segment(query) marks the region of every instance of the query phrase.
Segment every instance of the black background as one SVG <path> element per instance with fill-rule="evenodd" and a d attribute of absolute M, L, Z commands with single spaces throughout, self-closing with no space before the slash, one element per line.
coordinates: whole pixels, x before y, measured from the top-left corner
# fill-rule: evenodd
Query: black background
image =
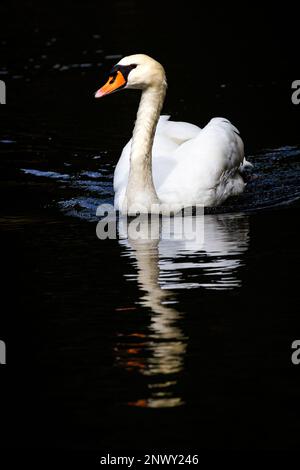
<path fill-rule="evenodd" d="M 103 102 L 103 112 L 100 118 L 99 106 L 91 97 L 101 83 L 111 62 L 99 59 L 103 64 L 95 72 L 84 75 L 73 74 L 57 78 L 47 65 L 37 72 L 25 70 L 26 58 L 32 56 L 36 62 L 42 53 L 45 41 L 53 35 L 58 42 L 48 54 L 47 64 L 79 62 L 83 49 L 95 47 L 89 43 L 91 33 L 101 35 L 101 47 L 104 51 L 126 55 L 140 52 L 149 54 L 164 64 L 167 72 L 169 88 L 165 109 L 183 120 L 198 115 L 205 121 L 213 115 L 226 113 L 226 117 L 238 122 L 242 133 L 247 135 L 246 147 L 249 153 L 263 147 L 299 143 L 299 109 L 291 103 L 291 82 L 298 78 L 299 53 L 296 39 L 299 29 L 299 19 L 293 5 L 283 2 L 256 5 L 244 1 L 234 5 L 199 2 L 85 1 L 38 2 L 13 0 L 1 3 L 1 36 L 10 40 L 1 44 L 0 66 L 7 66 L 7 106 L 1 109 L 1 125 L 4 130 L 15 128 L 22 132 L 26 120 L 31 122 L 35 129 L 44 130 L 66 140 L 73 136 L 80 141 L 80 132 L 92 140 L 92 146 L 105 146 L 111 140 L 108 130 L 114 126 L 123 139 L 129 138 L 138 96 L 131 95 L 130 107 L 126 97 L 111 97 L 111 102 Z M 11 229 L 5 231 L 1 239 L 2 303 L 4 314 L 1 318 L 0 338 L 9 338 L 8 365 L 1 368 L 1 428 L 6 430 L 1 441 L 9 447 L 21 449 L 48 448 L 52 449 L 88 447 L 89 435 L 92 448 L 97 448 L 92 429 L 79 431 L 72 428 L 72 419 L 62 402 L 52 401 L 44 402 L 42 390 L 50 387 L 51 367 L 36 357 L 36 352 L 45 349 L 51 340 L 51 331 L 43 332 L 41 288 L 38 277 L 34 275 L 35 260 L 39 255 L 41 264 L 48 262 L 41 257 L 42 244 L 30 247 L 30 230 L 36 235 L 36 226 L 25 232 Z M 286 297 L 290 311 L 295 311 L 298 282 L 292 271 L 299 257 L 293 230 L 288 228 L 280 241 L 268 238 L 267 233 L 276 233 L 276 221 L 271 217 L 261 217 L 255 229 L 266 233 L 266 238 L 257 240 L 257 247 L 265 253 L 258 263 L 253 252 L 249 259 L 250 271 L 243 274 L 252 289 L 253 298 L 236 300 L 250 318 L 254 311 L 257 322 L 253 328 L 253 336 L 260 345 L 268 334 L 268 320 L 259 327 L 259 308 L 266 310 L 273 291 L 283 290 L 284 294 L 277 305 L 272 305 L 272 310 L 285 308 L 284 301 Z M 295 411 L 285 402 L 285 414 L 274 397 L 266 396 L 259 404 L 263 418 L 272 423 L 277 412 L 282 426 L 282 435 L 265 441 L 264 448 L 297 448 L 299 428 L 294 424 L 285 440 L 284 429 Z M 206 435 L 200 435 L 192 422 L 190 428 L 180 432 L 188 437 L 182 444 L 182 449 L 200 441 L 202 448 L 213 448 L 214 434 L 218 448 L 220 441 L 225 449 L 227 426 L 223 423 L 219 430 L 208 426 Z M 244 416 L 233 416 L 229 428 L 236 426 L 236 436 L 243 418 L 249 421 L 248 446 L 259 447 L 252 437 L 259 432 L 260 423 L 252 420 L 251 415 L 259 416 L 254 402 Z M 145 426 L 138 414 L 129 416 L 120 412 L 111 423 L 104 413 L 102 420 L 117 437 L 120 421 L 132 420 L 133 440 L 139 440 L 139 426 Z M 11 191 L 7 200 L 7 188 L 1 192 L 1 207 L 5 213 L 11 209 L 18 214 L 22 209 L 21 195 Z M 156 414 L 157 423 L 169 431 L 177 448 L 175 417 Z M 91 252 L 97 248 L 90 229 L 70 223 L 70 233 L 80 230 Z M 227 83 L 226 93 L 219 99 L 212 100 L 219 83 Z M 291 335 L 297 336 L 297 321 L 292 317 L 289 332 L 284 339 L 287 344 Z M 280 282 L 270 281 L 268 272 L 280 270 Z M 269 340 L 262 349 L 265 353 L 280 347 Z M 285 368 L 281 363 L 281 371 L 286 380 L 297 371 Z M 272 253 L 278 253 L 283 245 L 289 247 L 285 253 L 281 251 L 279 267 Z M 287 227 L 293 227 L 296 212 L 292 216 L 285 214 Z M 158 436 L 152 440 L 157 450 L 164 440 Z M 62 129 L 56 126 L 57 114 L 66 123 Z M 136 448 L 136 443 L 128 437 L 126 449 Z M 74 255 L 74 264 L 80 268 L 82 257 Z M 61 364 L 61 374 L 73 364 Z M 13 171 L 14 161 L 2 170 Z M 112 144 L 116 154 L 120 146 L 117 141 Z M 103 130 L 100 138 L 95 131 L 96 126 Z M 110 325 L 102 336 L 109 338 Z M 263 395 L 265 377 L 260 377 Z M 235 389 L 227 388 L 227 394 L 237 393 Z M 258 391 L 254 383 L 249 395 Z M 256 269 L 258 273 L 255 284 L 252 276 Z M 102 262 L 109 266 L 109 255 Z M 27 317 L 32 315 L 35 321 L 27 322 Z M 116 284 L 122 282 L 116 273 Z M 243 447 L 237 436 L 237 447 Z M 224 410 L 224 419 L 231 419 Z M 117 438 L 112 447 L 118 448 Z M 268 269 L 264 276 L 264 267 L 267 263 Z M 108 451 L 113 443 L 107 442 Z M 23 80 L 15 77 L 24 74 Z"/>

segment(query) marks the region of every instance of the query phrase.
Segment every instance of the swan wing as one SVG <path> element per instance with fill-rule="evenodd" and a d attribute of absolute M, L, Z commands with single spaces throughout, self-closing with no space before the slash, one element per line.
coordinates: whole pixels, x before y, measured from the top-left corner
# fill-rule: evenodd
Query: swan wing
<path fill-rule="evenodd" d="M 194 138 L 198 135 L 201 130 L 201 128 L 195 125 L 190 123 L 185 122 L 169 121 L 170 116 L 162 115 L 159 120 L 156 132 L 157 137 L 163 136 L 173 141 L 178 145 L 182 144 L 182 143 Z"/>
<path fill-rule="evenodd" d="M 183 143 L 178 147 L 173 156 L 177 163 L 169 173 L 158 190 L 159 197 L 166 203 L 173 201 L 181 201 L 185 204 L 202 204 L 208 206 L 221 204 L 228 196 L 238 194 L 243 191 L 245 184 L 239 172 L 240 168 L 244 161 L 244 145 L 237 129 L 225 118 L 213 118 L 195 137 Z"/>

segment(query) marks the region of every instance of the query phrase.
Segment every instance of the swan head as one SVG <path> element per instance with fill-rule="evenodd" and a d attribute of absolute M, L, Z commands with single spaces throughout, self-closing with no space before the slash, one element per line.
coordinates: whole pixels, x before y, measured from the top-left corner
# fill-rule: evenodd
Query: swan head
<path fill-rule="evenodd" d="M 111 70 L 108 81 L 96 92 L 95 97 L 98 98 L 105 96 L 119 90 L 127 88 L 128 89 L 141 89 L 143 90 L 150 87 L 159 87 L 166 84 L 166 78 L 164 69 L 161 64 L 149 56 L 142 54 L 134 54 L 136 55 L 127 56 L 121 59 Z"/>

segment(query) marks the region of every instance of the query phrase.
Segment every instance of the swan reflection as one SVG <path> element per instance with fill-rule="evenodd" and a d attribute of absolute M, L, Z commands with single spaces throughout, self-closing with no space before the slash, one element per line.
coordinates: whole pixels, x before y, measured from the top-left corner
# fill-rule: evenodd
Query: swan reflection
<path fill-rule="evenodd" d="M 146 407 L 172 407 L 182 405 L 184 402 L 178 390 L 178 382 L 184 367 L 185 356 L 188 340 L 181 326 L 181 319 L 184 315 L 176 298 L 180 289 L 199 289 L 199 297 L 202 289 L 232 289 L 241 286 L 239 268 L 242 264 L 242 254 L 247 250 L 249 239 L 249 224 L 248 217 L 241 214 L 221 214 L 198 216 L 199 227 L 204 226 L 204 236 L 194 238 L 185 230 L 179 239 L 175 224 L 171 237 L 165 237 L 165 233 L 169 228 L 169 221 L 165 218 L 140 219 L 140 237 L 131 237 L 127 219 L 119 219 L 119 241 L 123 248 L 123 255 L 130 258 L 136 270 L 136 274 L 127 276 L 128 281 L 137 282 L 141 296 L 136 303 L 136 309 L 143 307 L 150 311 L 151 323 L 146 327 L 137 322 L 135 330 L 129 333 L 119 332 L 116 348 L 116 361 L 119 366 L 128 371 L 134 371 L 143 375 L 147 384 L 147 396 L 134 400 L 130 405 Z"/>

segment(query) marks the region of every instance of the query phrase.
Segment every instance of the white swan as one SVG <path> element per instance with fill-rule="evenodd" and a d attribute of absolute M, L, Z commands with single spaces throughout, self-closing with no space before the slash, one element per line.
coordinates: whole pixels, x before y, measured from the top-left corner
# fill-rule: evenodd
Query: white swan
<path fill-rule="evenodd" d="M 122 58 L 112 70 L 108 82 L 98 90 L 95 96 L 98 98 L 123 88 L 142 89 L 142 94 L 132 138 L 124 148 L 114 173 L 115 208 L 123 213 L 176 211 L 185 207 L 197 205 L 210 206 L 219 205 L 229 197 L 243 192 L 245 184 L 240 173 L 243 165 L 249 165 L 244 158 L 244 146 L 237 129 L 225 118 L 214 118 L 202 129 L 190 123 L 169 121 L 169 116 L 159 116 L 164 101 L 167 85 L 164 67 L 148 55 L 138 54 Z"/>

